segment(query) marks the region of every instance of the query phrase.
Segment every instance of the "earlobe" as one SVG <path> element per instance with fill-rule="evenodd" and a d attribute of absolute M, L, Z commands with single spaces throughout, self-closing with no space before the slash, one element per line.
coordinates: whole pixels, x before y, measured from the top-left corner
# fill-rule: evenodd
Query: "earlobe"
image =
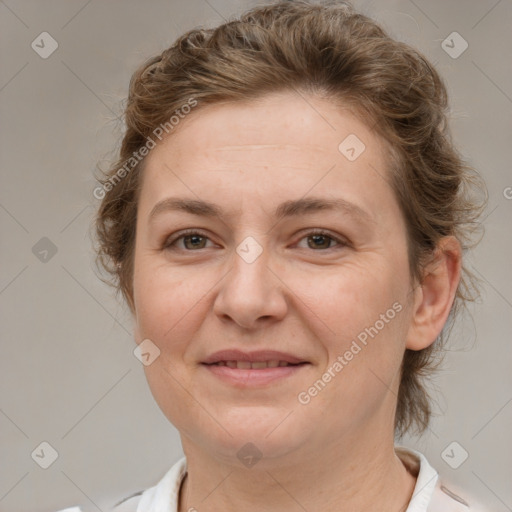
<path fill-rule="evenodd" d="M 446 322 L 452 306 L 460 279 L 461 265 L 461 245 L 454 236 L 447 236 L 440 240 L 431 262 L 425 268 L 422 282 L 414 292 L 414 303 L 411 321 L 406 341 L 406 348 L 413 350 L 421 350 L 431 345 L 441 332 Z"/>

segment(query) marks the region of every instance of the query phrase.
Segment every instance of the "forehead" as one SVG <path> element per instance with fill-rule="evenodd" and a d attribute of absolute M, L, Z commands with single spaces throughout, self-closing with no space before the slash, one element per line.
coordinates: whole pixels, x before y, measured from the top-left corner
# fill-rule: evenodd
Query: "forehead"
<path fill-rule="evenodd" d="M 322 152 L 337 158 L 340 154 L 339 144 L 349 136 L 352 141 L 357 141 L 359 150 L 365 145 L 376 157 L 384 142 L 347 106 L 343 106 L 326 99 L 292 92 L 279 92 L 249 101 L 239 102 L 222 102 L 198 107 L 178 123 L 174 131 L 167 136 L 148 157 L 150 161 L 163 152 L 164 148 L 172 149 L 174 157 L 191 159 L 208 156 L 223 159 L 239 159 L 260 155 L 259 158 L 274 156 L 276 152 L 287 151 L 287 158 L 314 161 L 314 153 Z"/>
<path fill-rule="evenodd" d="M 375 197 L 390 193 L 386 167 L 386 143 L 349 109 L 337 106 L 327 100 L 310 96 L 304 97 L 293 92 L 276 94 L 245 102 L 228 102 L 199 107 L 181 121 L 174 131 L 155 147 L 146 158 L 143 175 L 141 200 L 153 204 L 179 189 L 179 193 L 206 199 L 230 191 L 229 199 L 234 202 L 252 193 L 252 198 L 263 202 L 281 196 L 279 201 L 309 194 L 331 194 L 335 189 L 343 192 L 346 199 L 357 199 L 363 192 L 370 196 L 367 201 L 371 204 Z"/>

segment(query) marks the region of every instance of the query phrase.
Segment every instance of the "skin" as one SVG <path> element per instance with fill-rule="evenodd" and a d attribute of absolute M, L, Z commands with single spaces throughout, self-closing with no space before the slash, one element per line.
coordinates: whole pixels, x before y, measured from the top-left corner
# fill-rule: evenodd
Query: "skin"
<path fill-rule="evenodd" d="M 379 503 L 380 510 L 405 511 L 416 482 L 394 452 L 394 418 L 400 366 L 406 347 L 417 351 L 433 343 L 449 315 L 460 273 L 460 246 L 453 237 L 444 237 L 420 287 L 409 276 L 405 223 L 387 177 L 384 142 L 348 109 L 335 109 L 327 100 L 309 96 L 306 101 L 295 93 L 280 93 L 243 103 L 214 104 L 194 111 L 147 156 L 139 200 L 134 265 L 134 311 L 136 343 L 149 338 L 162 352 L 145 370 L 150 389 L 164 414 L 179 430 L 189 469 L 180 493 L 179 510 L 218 511 L 370 511 Z M 212 352 L 230 348 L 245 350 L 271 349 L 291 353 L 311 363 L 292 376 L 264 388 L 245 388 L 220 381 L 200 364 Z M 375 324 L 397 302 L 403 309 L 305 406 L 297 400 L 345 351 L 364 329 Z M 367 219 L 341 211 L 322 210 L 277 220 L 273 211 L 282 201 L 313 197 L 343 199 L 366 211 Z M 210 218 L 180 211 L 162 211 L 150 219 L 150 213 L 157 203 L 171 196 L 213 202 L 224 210 L 223 216 Z M 355 134 L 367 147 L 352 163 L 337 148 L 349 134 Z M 253 263 L 247 263 L 235 250 L 249 236 L 257 240 L 263 252 Z M 263 454 L 252 468 L 244 467 L 236 453 L 249 441 Z M 182 229 L 200 229 L 199 240 L 179 238 Z M 332 239 L 310 237 L 312 229 L 324 229 Z"/>

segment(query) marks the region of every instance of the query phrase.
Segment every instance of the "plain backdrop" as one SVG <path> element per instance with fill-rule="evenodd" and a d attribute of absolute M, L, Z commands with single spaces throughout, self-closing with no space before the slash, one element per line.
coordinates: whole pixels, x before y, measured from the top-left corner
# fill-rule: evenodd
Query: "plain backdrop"
<path fill-rule="evenodd" d="M 0 392 L 0 510 L 7 512 L 45 512 L 80 504 L 84 510 L 106 510 L 121 498 L 155 484 L 182 453 L 178 434 L 159 410 L 148 389 L 140 362 L 134 356 L 131 320 L 125 308 L 95 274 L 90 236 L 91 221 L 98 202 L 93 196 L 96 163 L 106 165 L 118 144 L 121 131 L 119 119 L 131 74 L 142 61 L 170 45 L 183 31 L 200 25 L 213 26 L 257 3 L 231 0 L 127 0 L 1 0 L 0 9 L 1 64 L 0 69 L 1 175 L 0 198 L 1 247 L 0 288 L 1 323 Z M 495 511 L 512 510 L 512 418 L 511 325 L 512 309 L 511 264 L 512 186 L 512 116 L 511 45 L 512 3 L 508 0 L 397 0 L 359 1 L 354 5 L 382 23 L 393 36 L 420 49 L 436 65 L 448 85 L 452 109 L 452 128 L 461 152 L 486 180 L 489 191 L 485 238 L 469 260 L 483 283 L 482 298 L 455 331 L 443 369 L 434 380 L 437 417 L 422 439 L 408 438 L 401 443 L 421 450 L 442 475 L 469 489 Z M 442 452 L 451 445 L 458 457 L 467 452 L 467 458 L 456 470 L 446 463 Z M 53 448 L 58 456 L 47 470 L 39 466 L 53 457 Z M 58 48 L 49 56 L 43 54 L 58 43 Z M 449 37 L 451 53 L 442 44 Z M 467 42 L 468 48 L 454 59 Z"/>

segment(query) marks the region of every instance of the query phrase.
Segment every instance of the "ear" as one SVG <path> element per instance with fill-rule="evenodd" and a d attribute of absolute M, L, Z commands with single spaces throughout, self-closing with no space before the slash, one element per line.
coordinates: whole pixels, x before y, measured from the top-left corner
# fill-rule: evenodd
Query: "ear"
<path fill-rule="evenodd" d="M 462 250 L 460 244 L 454 236 L 447 236 L 440 240 L 434 253 L 432 260 L 424 269 L 422 281 L 414 291 L 414 302 L 411 322 L 406 340 L 406 348 L 417 351 L 430 346 L 437 338 L 446 322 L 452 306 L 460 279 Z"/>

